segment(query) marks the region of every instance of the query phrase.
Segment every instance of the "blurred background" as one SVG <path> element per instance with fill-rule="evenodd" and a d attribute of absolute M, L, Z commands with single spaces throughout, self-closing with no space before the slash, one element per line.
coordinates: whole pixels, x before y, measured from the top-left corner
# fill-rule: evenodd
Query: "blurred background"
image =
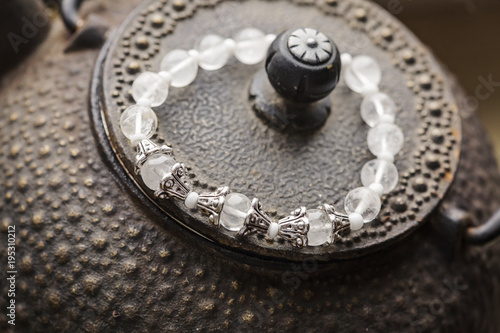
<path fill-rule="evenodd" d="M 467 93 L 469 104 L 476 106 L 495 148 L 496 157 L 500 161 L 500 0 L 378 0 L 377 2 L 407 25 L 436 55 L 441 61 L 456 77 Z"/>

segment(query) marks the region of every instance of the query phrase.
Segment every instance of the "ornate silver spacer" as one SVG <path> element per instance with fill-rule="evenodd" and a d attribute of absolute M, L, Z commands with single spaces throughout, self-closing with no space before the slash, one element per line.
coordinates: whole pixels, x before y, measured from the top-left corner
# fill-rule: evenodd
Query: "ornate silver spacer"
<path fill-rule="evenodd" d="M 280 220 L 279 221 L 279 236 L 284 238 L 291 242 L 293 246 L 300 247 L 308 246 L 307 234 L 310 227 L 309 222 L 306 216 L 306 207 L 301 207 L 290 214 L 293 214 Z"/>
<path fill-rule="evenodd" d="M 244 226 L 240 229 L 239 234 L 244 235 L 249 233 L 258 232 L 265 235 L 268 231 L 269 227 L 272 222 L 269 216 L 262 210 L 262 206 L 258 198 L 254 198 L 251 203 L 251 207 L 244 222 Z"/>
<path fill-rule="evenodd" d="M 224 204 L 225 198 L 229 192 L 229 187 L 225 186 L 217 189 L 216 192 L 200 194 L 197 203 L 197 208 L 203 213 L 209 216 L 209 221 L 217 226 L 219 225 L 220 215 Z"/>
<path fill-rule="evenodd" d="M 350 231 L 350 224 L 349 217 L 344 214 L 338 213 L 332 205 L 324 204 L 321 208 L 327 213 L 329 217 L 332 222 L 332 243 L 336 242 L 340 236 Z"/>
<path fill-rule="evenodd" d="M 158 153 L 160 153 L 172 156 L 173 154 L 173 150 L 170 146 L 164 145 L 160 146 L 148 139 L 145 139 L 140 142 L 137 147 L 136 160 L 134 166 L 134 172 L 139 175 L 142 166 L 151 155 Z"/>
<path fill-rule="evenodd" d="M 192 186 L 186 181 L 187 175 L 187 171 L 185 165 L 181 163 L 177 163 L 171 168 L 171 172 L 164 177 L 160 183 L 160 187 L 155 193 L 156 196 L 162 199 L 176 198 L 180 200 L 185 201 L 188 195 L 192 190 Z"/>

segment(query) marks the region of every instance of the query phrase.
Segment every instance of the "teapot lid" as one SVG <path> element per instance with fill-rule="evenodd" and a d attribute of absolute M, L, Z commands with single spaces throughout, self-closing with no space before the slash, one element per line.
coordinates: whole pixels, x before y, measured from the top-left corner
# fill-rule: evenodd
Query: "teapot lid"
<path fill-rule="evenodd" d="M 453 180 L 460 154 L 461 129 L 457 103 L 443 69 L 417 38 L 397 20 L 380 7 L 367 1 L 326 0 L 313 2 L 304 0 L 292 1 L 172 1 L 151 0 L 138 7 L 111 37 L 101 52 L 92 83 L 91 106 L 96 132 L 110 165 L 141 203 L 157 217 L 159 223 L 174 220 L 199 235 L 224 248 L 253 257 L 289 261 L 300 261 L 311 257 L 323 261 L 354 258 L 377 250 L 402 238 L 418 228 L 439 204 Z M 392 96 L 399 110 L 398 123 L 405 134 L 405 145 L 395 162 L 399 171 L 399 184 L 394 191 L 382 197 L 382 209 L 376 220 L 366 226 L 361 232 L 344 235 L 331 245 L 297 248 L 280 241 L 268 242 L 256 235 L 243 238 L 222 228 L 215 228 L 203 215 L 171 200 L 161 200 L 154 195 L 134 172 L 135 151 L 120 131 L 120 116 L 124 109 L 134 103 L 131 94 L 131 84 L 142 71 L 159 71 L 161 59 L 167 51 L 178 48 L 189 49 L 207 32 L 229 37 L 247 26 L 258 27 L 265 32 L 278 34 L 284 30 L 300 26 L 316 28 L 332 38 L 341 51 L 353 54 L 367 54 L 376 59 L 384 73 L 380 88 Z M 166 103 L 155 109 L 159 123 L 155 141 L 168 144 L 188 167 L 192 183 L 201 191 L 213 191 L 222 184 L 236 191 L 262 198 L 272 217 L 281 218 L 300 206 L 315 208 L 324 202 L 342 208 L 346 192 L 360 185 L 359 174 L 364 164 L 373 158 L 366 145 L 367 127 L 359 116 L 361 97 L 350 92 L 342 80 L 330 96 L 331 115 L 319 130 L 303 133 L 280 132 L 271 128 L 253 113 L 254 101 L 248 91 L 252 80 L 263 64 L 245 66 L 235 62 L 229 62 L 224 68 L 213 72 L 201 71 L 194 82 L 186 88 L 171 90 Z"/>

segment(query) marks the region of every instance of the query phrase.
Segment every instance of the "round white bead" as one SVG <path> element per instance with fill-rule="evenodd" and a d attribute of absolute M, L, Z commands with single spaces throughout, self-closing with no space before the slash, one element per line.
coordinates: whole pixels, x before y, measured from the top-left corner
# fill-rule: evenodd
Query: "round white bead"
<path fill-rule="evenodd" d="M 351 64 L 352 60 L 352 55 L 348 53 L 342 53 L 341 56 L 341 63 L 344 68 L 345 68 Z"/>
<path fill-rule="evenodd" d="M 378 183 L 373 183 L 369 185 L 368 188 L 377 194 L 377 195 L 382 196 L 384 193 L 384 188 L 382 184 Z"/>
<path fill-rule="evenodd" d="M 230 231 L 239 231 L 243 225 L 251 206 L 251 200 L 243 194 L 237 193 L 231 193 L 226 196 L 220 217 L 220 224 L 226 229 Z"/>
<path fill-rule="evenodd" d="M 277 36 L 278 35 L 272 34 L 268 34 L 265 36 L 266 44 L 267 42 L 267 47 L 273 43 Z"/>
<path fill-rule="evenodd" d="M 392 125 L 395 121 L 395 116 L 386 114 L 385 114 L 380 117 L 380 123 L 392 123 Z"/>
<path fill-rule="evenodd" d="M 185 200 L 185 206 L 190 209 L 193 209 L 197 207 L 197 203 L 199 196 L 199 194 L 193 191 L 189 193 Z"/>
<path fill-rule="evenodd" d="M 190 49 L 188 52 L 188 53 L 198 64 L 199 56 L 199 52 L 195 49 Z"/>
<path fill-rule="evenodd" d="M 221 68 L 227 63 L 230 53 L 227 49 L 226 45 L 223 38 L 217 35 L 211 35 L 204 36 L 200 42 L 197 48 L 199 53 L 199 57 L 198 62 L 200 67 L 206 70 L 216 70 Z"/>
<path fill-rule="evenodd" d="M 172 81 L 172 76 L 169 72 L 165 71 L 161 71 L 157 73 L 170 85 Z"/>
<path fill-rule="evenodd" d="M 306 214 L 307 220 L 308 218 L 310 228 L 307 235 L 308 239 L 308 246 L 319 246 L 325 244 L 331 240 L 332 228 L 332 223 L 330 219 L 326 213 L 322 210 L 316 209 L 307 210 Z"/>
<path fill-rule="evenodd" d="M 235 47 L 234 52 L 235 57 L 241 62 L 245 64 L 250 65 L 256 64 L 260 62 L 265 58 L 269 44 L 266 40 L 265 34 L 261 31 L 257 29 L 253 28 L 242 29 L 235 37 L 235 41 L 236 43 Z"/>
<path fill-rule="evenodd" d="M 367 87 L 366 90 L 361 93 L 361 95 L 364 97 L 368 97 L 366 96 L 372 95 L 379 92 L 379 90 L 378 86 L 370 86 L 372 87 Z"/>
<path fill-rule="evenodd" d="M 137 145 L 142 141 L 147 139 L 149 138 L 145 135 L 141 133 L 136 133 L 138 134 L 133 134 L 129 139 L 131 143 L 132 146 L 136 146 Z"/>
<path fill-rule="evenodd" d="M 397 186 L 398 180 L 398 172 L 397 168 L 393 163 L 383 160 L 379 159 L 375 159 L 368 162 L 364 165 L 361 171 L 361 179 L 362 183 L 365 187 L 369 187 L 373 184 L 377 184 L 382 186 L 382 193 L 379 194 L 385 194 L 390 192 Z"/>
<path fill-rule="evenodd" d="M 378 90 L 378 86 L 382 77 L 380 68 L 375 59 L 367 56 L 358 56 L 353 58 L 351 64 L 344 70 L 344 78 L 347 85 L 353 91 L 361 94 Z"/>
<path fill-rule="evenodd" d="M 275 222 L 273 222 L 269 225 L 268 232 L 268 236 L 271 240 L 272 239 L 276 238 L 279 232 L 279 224 Z"/>
<path fill-rule="evenodd" d="M 396 106 L 393 100 L 387 95 L 383 93 L 377 93 L 366 96 L 363 100 L 361 107 L 361 116 L 364 121 L 371 127 L 373 127 L 380 123 L 385 122 L 393 123 L 395 118 L 396 110 Z"/>
<path fill-rule="evenodd" d="M 402 149 L 404 142 L 404 137 L 403 133 L 399 127 L 394 124 L 382 123 L 370 129 L 368 133 L 368 138 L 367 142 L 370 150 L 376 157 L 383 152 L 387 151 L 393 155 L 395 155 Z"/>
<path fill-rule="evenodd" d="M 139 140 L 148 139 L 153 136 L 157 128 L 157 117 L 154 111 L 149 107 L 138 105 L 133 105 L 124 110 L 120 118 L 120 128 L 124 135 L 131 141 L 133 145 L 137 144 Z"/>
<path fill-rule="evenodd" d="M 159 187 L 161 181 L 167 174 L 171 172 L 171 167 L 177 163 L 171 156 L 159 153 L 150 156 L 142 166 L 140 169 L 140 174 L 143 181 L 146 186 L 152 190 L 157 190 Z"/>
<path fill-rule="evenodd" d="M 392 163 L 394 162 L 394 155 L 391 153 L 387 151 L 383 151 L 377 155 L 377 157 L 378 159 L 383 160 L 387 162 Z"/>
<path fill-rule="evenodd" d="M 171 84 L 174 87 L 183 87 L 187 86 L 195 80 L 197 74 L 198 68 L 198 64 L 195 58 L 191 56 L 189 52 L 184 50 L 179 49 L 175 49 L 167 53 L 163 58 L 160 66 L 162 71 L 169 72 L 172 77 Z"/>
<path fill-rule="evenodd" d="M 151 107 L 152 105 L 151 106 L 151 101 L 147 99 L 143 99 L 145 98 L 141 99 L 137 101 L 136 100 L 136 104 L 140 106 Z"/>
<path fill-rule="evenodd" d="M 227 51 L 231 54 L 234 52 L 236 45 L 236 44 L 235 40 L 231 39 L 232 38 L 228 38 L 224 40 L 224 45 Z"/>
<path fill-rule="evenodd" d="M 364 187 L 360 187 L 355 189 L 348 193 L 345 199 L 344 206 L 346 213 L 349 215 L 353 213 L 357 213 L 361 215 L 365 223 L 373 221 L 376 217 L 380 211 L 381 207 L 381 200 L 379 196 L 374 192 L 368 188 Z"/>
<path fill-rule="evenodd" d="M 356 213 L 351 213 L 350 215 L 349 213 L 350 228 L 352 231 L 356 231 L 362 229 L 363 225 L 364 227 L 364 222 L 363 218 L 360 214 Z"/>
<path fill-rule="evenodd" d="M 132 95 L 135 101 L 137 102 L 141 101 L 141 104 L 144 105 L 144 101 L 147 101 L 151 107 L 155 107 L 160 105 L 164 103 L 168 95 L 169 86 L 168 85 L 168 81 L 161 77 L 159 74 L 151 72 L 142 72 L 134 81 L 132 85 Z"/>

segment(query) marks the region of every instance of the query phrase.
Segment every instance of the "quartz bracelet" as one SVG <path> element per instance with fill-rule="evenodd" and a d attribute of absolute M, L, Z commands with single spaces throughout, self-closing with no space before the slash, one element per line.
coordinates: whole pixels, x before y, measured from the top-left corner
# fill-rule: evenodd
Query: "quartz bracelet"
<path fill-rule="evenodd" d="M 268 239 L 282 238 L 297 247 L 331 245 L 339 235 L 349 230 L 356 231 L 376 218 L 381 208 L 381 196 L 394 190 L 398 182 L 398 171 L 394 163 L 394 157 L 403 148 L 404 136 L 401 130 L 395 123 L 397 108 L 391 97 L 379 91 L 382 73 L 376 59 L 363 55 L 354 57 L 346 53 L 341 55 L 343 77 L 346 85 L 353 91 L 364 96 L 360 108 L 362 118 L 370 128 L 367 140 L 368 148 L 376 158 L 366 163 L 361 170 L 361 186 L 350 191 L 344 199 L 344 213 L 338 212 L 333 206 L 326 204 L 316 209 L 298 208 L 288 216 L 274 222 L 263 209 L 259 199 L 251 200 L 243 194 L 230 192 L 229 188 L 224 186 L 211 193 L 197 193 L 189 182 L 186 167 L 173 158 L 173 149 L 165 145 L 159 146 L 150 140 L 156 131 L 158 123 L 156 115 L 152 108 L 159 106 L 166 101 L 170 87 L 185 87 L 195 80 L 199 68 L 210 71 L 222 68 L 233 54 L 242 63 L 252 65 L 264 60 L 269 46 L 276 36 L 271 34 L 267 35 L 255 28 L 248 28 L 241 31 L 232 39 L 225 39 L 217 35 L 206 35 L 193 50 L 172 50 L 164 56 L 158 73 L 146 72 L 139 75 L 132 84 L 132 95 L 137 104 L 126 108 L 120 117 L 120 126 L 123 133 L 137 149 L 135 171 L 159 199 L 173 199 L 182 200 L 188 209 L 199 209 L 213 225 L 244 235 L 255 232 L 266 235 Z"/>

